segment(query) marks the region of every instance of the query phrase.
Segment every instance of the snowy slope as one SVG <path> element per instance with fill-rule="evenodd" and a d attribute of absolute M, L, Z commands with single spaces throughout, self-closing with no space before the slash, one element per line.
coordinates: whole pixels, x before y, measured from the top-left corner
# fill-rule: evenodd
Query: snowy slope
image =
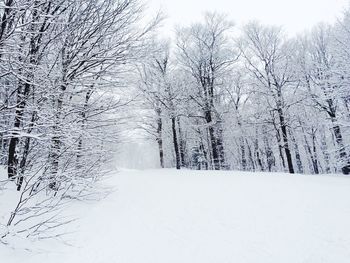
<path fill-rule="evenodd" d="M 350 178 L 342 177 L 285 175 L 279 174 L 258 174 L 231 172 L 212 172 L 161 170 L 122 171 L 107 182 L 118 189 L 106 199 L 98 203 L 78 203 L 70 212 L 82 218 L 70 226 L 70 230 L 75 231 L 70 237 L 71 247 L 48 240 L 44 250 L 29 252 L 0 245 L 0 262 L 52 263 L 59 262 L 72 263 L 229 263 L 350 263 Z"/>

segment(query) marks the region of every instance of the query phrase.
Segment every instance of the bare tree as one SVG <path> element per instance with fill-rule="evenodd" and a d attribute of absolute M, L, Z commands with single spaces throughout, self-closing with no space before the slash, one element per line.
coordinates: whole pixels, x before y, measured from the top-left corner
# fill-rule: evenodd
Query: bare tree
<path fill-rule="evenodd" d="M 206 129 L 207 129 L 210 143 L 211 161 L 214 169 L 218 170 L 226 167 L 224 144 L 222 134 L 223 130 L 222 117 L 216 109 L 216 100 L 219 89 L 220 78 L 227 72 L 236 59 L 236 55 L 232 49 L 228 37 L 233 24 L 226 19 L 225 17 L 215 13 L 207 13 L 203 24 L 195 24 L 189 27 L 178 30 L 177 38 L 178 58 L 181 64 L 189 73 L 194 78 L 196 87 L 196 93 L 192 95 L 192 98 L 199 108 L 201 112 L 201 119 L 205 121 Z"/>

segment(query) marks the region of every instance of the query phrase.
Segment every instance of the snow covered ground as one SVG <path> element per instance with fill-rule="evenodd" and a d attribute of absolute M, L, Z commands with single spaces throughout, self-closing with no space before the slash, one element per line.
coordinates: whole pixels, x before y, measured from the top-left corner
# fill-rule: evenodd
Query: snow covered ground
<path fill-rule="evenodd" d="M 292 175 L 231 172 L 218 172 L 159 170 L 148 170 L 144 171 L 123 171 L 108 180 L 108 184 L 116 187 L 116 191 L 103 201 L 90 203 L 78 203 L 68 212 L 81 218 L 70 226 L 70 231 L 74 231 L 69 238 L 70 246 L 60 244 L 52 240 L 46 241 L 44 248 L 39 249 L 33 248 L 31 252 L 0 245 L 0 262 L 52 263 L 57 262 L 74 263 L 228 263 L 350 263 L 350 178 L 342 177 Z"/>

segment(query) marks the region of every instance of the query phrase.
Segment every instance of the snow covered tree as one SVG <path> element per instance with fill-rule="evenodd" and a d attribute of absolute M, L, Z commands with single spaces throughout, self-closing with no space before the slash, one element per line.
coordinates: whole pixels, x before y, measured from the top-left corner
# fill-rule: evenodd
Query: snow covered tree
<path fill-rule="evenodd" d="M 197 122 L 202 123 L 206 130 L 208 135 L 209 147 L 208 152 L 210 157 L 205 159 L 209 160 L 208 165 L 217 170 L 227 167 L 225 155 L 223 136 L 223 121 L 222 116 L 218 110 L 219 94 L 221 92 L 220 87 L 224 74 L 228 72 L 237 57 L 229 40 L 229 36 L 233 25 L 227 18 L 216 13 L 207 13 L 204 18 L 204 22 L 195 24 L 189 27 L 178 30 L 177 37 L 178 58 L 183 68 L 193 80 L 192 90 L 188 91 L 190 97 L 197 106 L 198 113 Z"/>

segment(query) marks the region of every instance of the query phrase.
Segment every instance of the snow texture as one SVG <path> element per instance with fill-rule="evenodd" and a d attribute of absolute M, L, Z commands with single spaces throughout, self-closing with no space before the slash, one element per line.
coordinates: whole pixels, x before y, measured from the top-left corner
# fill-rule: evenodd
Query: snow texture
<path fill-rule="evenodd" d="M 74 231 L 68 238 L 71 247 L 49 239 L 38 248 L 33 244 L 28 251 L 15 244 L 5 246 L 0 244 L 1 262 L 52 263 L 58 262 L 73 263 L 231 263 L 348 263 L 350 258 L 350 179 L 345 177 L 289 175 L 280 174 L 202 171 L 166 170 L 125 170 L 118 173 L 105 183 L 118 189 L 102 201 L 90 203 L 77 202 L 67 214 L 81 218 L 69 226 L 67 231 Z"/>

